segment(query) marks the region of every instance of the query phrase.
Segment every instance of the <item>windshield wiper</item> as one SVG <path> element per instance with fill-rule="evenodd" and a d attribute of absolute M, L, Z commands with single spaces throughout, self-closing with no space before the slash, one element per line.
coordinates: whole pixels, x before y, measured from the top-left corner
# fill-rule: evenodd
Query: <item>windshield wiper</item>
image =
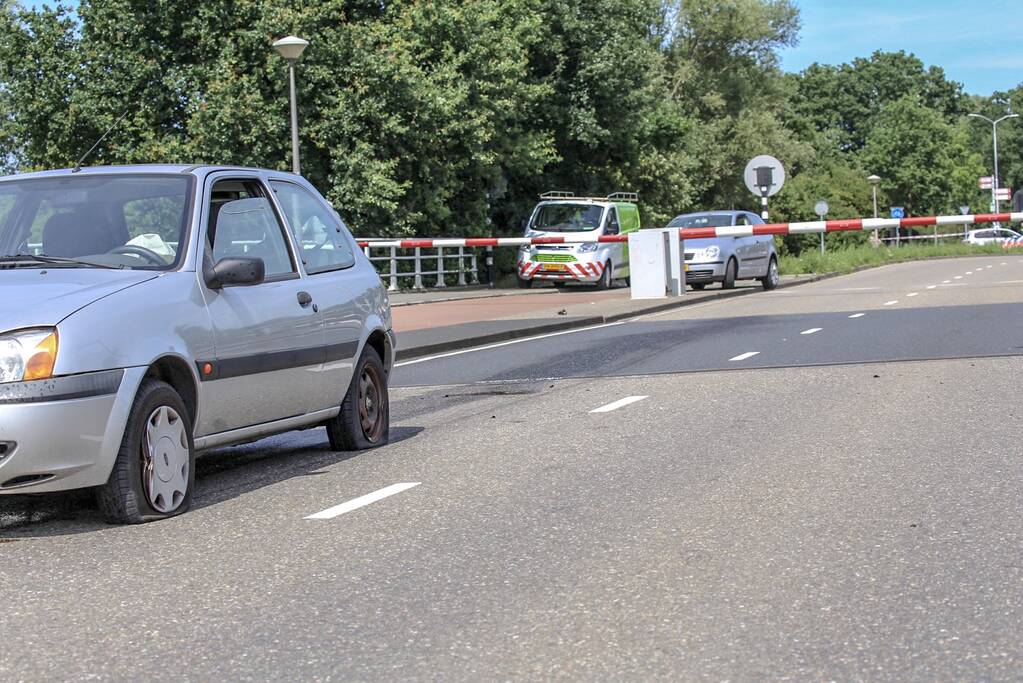
<path fill-rule="evenodd" d="M 27 265 L 34 265 L 38 264 L 53 265 L 72 267 L 87 267 L 109 269 L 124 269 L 126 266 L 120 265 L 102 264 L 78 259 L 41 255 L 19 253 L 11 255 L 0 255 L 0 264 Z"/>

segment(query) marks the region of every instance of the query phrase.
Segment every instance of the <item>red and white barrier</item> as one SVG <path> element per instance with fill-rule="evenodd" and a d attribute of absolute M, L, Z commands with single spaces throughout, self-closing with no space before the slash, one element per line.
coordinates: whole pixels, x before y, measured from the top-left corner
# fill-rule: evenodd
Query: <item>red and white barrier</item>
<path fill-rule="evenodd" d="M 1023 213 L 1008 213 L 944 216 L 912 217 L 897 219 L 873 218 L 700 228 L 679 228 L 679 235 L 682 240 L 733 236 L 808 234 L 847 231 L 865 231 L 932 226 L 959 225 L 965 226 L 1001 222 L 1023 222 Z M 562 236 L 553 236 L 510 238 L 453 238 L 425 239 L 417 238 L 388 241 L 359 242 L 360 247 L 371 246 L 375 248 L 394 247 L 403 249 L 422 248 L 525 246 L 530 245 L 628 242 L 628 235 L 604 235 L 597 238 L 567 234 Z"/>

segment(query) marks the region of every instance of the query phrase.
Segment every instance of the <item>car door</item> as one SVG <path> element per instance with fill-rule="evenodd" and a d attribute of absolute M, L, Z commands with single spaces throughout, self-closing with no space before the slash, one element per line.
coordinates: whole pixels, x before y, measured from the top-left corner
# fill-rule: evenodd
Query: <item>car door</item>
<path fill-rule="evenodd" d="M 757 249 L 756 238 L 749 236 L 741 236 L 733 238 L 735 250 L 738 260 L 738 272 L 737 277 L 742 278 L 746 278 L 753 277 L 757 271 Z M 734 219 L 734 225 L 739 226 L 746 226 L 750 225 L 750 221 L 746 215 L 742 213 L 736 213 Z"/>
<path fill-rule="evenodd" d="M 624 252 L 623 243 L 609 243 L 609 252 L 613 267 L 613 277 L 625 277 L 629 274 L 625 270 L 628 264 L 624 262 Z M 608 208 L 606 213 L 604 234 L 609 235 L 618 235 L 621 231 L 617 208 L 613 205 Z"/>
<path fill-rule="evenodd" d="M 324 333 L 322 323 L 310 300 L 292 245 L 270 199 L 270 193 L 257 176 L 221 175 L 210 180 L 206 200 L 206 232 L 204 262 L 208 264 L 229 257 L 263 258 L 266 278 L 256 285 L 203 289 L 214 335 L 215 359 L 200 359 L 200 375 L 203 381 L 203 408 L 200 412 L 198 435 L 208 435 L 307 414 L 323 408 Z"/>
<path fill-rule="evenodd" d="M 326 383 L 324 400 L 329 405 L 339 405 L 351 381 L 361 338 L 366 305 L 370 299 L 366 296 L 367 287 L 376 285 L 379 281 L 367 281 L 354 267 L 356 263 L 355 248 L 338 217 L 319 195 L 296 183 L 282 179 L 271 178 L 270 183 L 298 250 L 306 276 L 306 287 L 323 321 L 325 337 L 325 355 L 324 378 Z"/>

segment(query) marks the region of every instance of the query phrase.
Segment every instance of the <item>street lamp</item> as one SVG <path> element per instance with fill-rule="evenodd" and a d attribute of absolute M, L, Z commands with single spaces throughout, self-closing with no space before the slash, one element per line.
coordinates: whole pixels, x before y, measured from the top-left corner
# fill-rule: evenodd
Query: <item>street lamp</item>
<path fill-rule="evenodd" d="M 992 188 L 992 197 L 994 210 L 995 214 L 999 212 L 999 201 L 997 195 L 997 191 L 999 187 L 998 153 L 997 130 L 997 125 L 1006 119 L 1018 118 L 1019 114 L 1008 114 L 996 120 L 993 120 L 980 114 L 972 113 L 967 117 L 977 118 L 986 121 L 992 125 L 993 137 L 994 173 Z"/>
<path fill-rule="evenodd" d="M 881 180 L 879 176 L 873 174 L 867 177 L 868 182 L 872 185 L 873 210 L 873 217 L 878 219 L 877 187 Z M 873 232 L 873 241 L 875 246 L 880 244 L 877 228 Z"/>
<path fill-rule="evenodd" d="M 295 66 L 302 53 L 309 44 L 307 40 L 294 36 L 288 36 L 274 42 L 273 46 L 283 58 L 287 60 L 289 67 L 290 101 L 293 170 L 294 174 L 300 174 L 300 162 L 298 128 L 297 101 L 295 73 Z"/>

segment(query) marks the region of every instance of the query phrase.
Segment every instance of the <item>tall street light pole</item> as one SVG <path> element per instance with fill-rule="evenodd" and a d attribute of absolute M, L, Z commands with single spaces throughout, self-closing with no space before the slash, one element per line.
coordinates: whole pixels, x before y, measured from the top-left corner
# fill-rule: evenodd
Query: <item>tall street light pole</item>
<path fill-rule="evenodd" d="M 879 176 L 872 174 L 867 179 L 872 187 L 873 211 L 873 217 L 878 219 L 877 187 L 881 180 Z M 880 242 L 877 229 L 873 230 L 873 241 L 875 246 L 879 246 Z"/>
<path fill-rule="evenodd" d="M 282 57 L 286 59 L 289 66 L 290 104 L 293 172 L 300 175 L 300 154 L 299 147 L 297 101 L 295 67 L 302 53 L 309 44 L 307 40 L 294 36 L 289 36 L 272 43 L 274 47 Z"/>
<path fill-rule="evenodd" d="M 997 125 L 1003 121 L 1009 119 L 1018 118 L 1019 114 L 1008 114 L 996 120 L 993 120 L 980 114 L 974 113 L 970 113 L 969 117 L 981 119 L 988 122 L 992 125 L 993 139 L 994 171 L 992 190 L 992 201 L 995 213 L 999 213 L 999 200 L 997 196 L 997 191 L 1000 187 L 998 159 Z"/>

